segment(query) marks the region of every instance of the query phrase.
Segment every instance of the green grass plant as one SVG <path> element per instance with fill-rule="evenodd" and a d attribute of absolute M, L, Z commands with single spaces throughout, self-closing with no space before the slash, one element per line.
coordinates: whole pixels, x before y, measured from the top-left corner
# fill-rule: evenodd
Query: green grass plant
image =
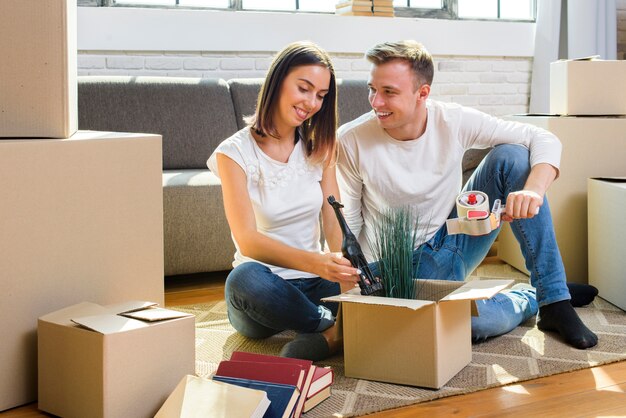
<path fill-rule="evenodd" d="M 419 261 L 419 254 L 414 267 L 413 255 L 416 245 L 421 237 L 417 213 L 409 207 L 386 208 L 376 223 L 372 237 L 368 237 L 369 245 L 373 255 L 377 261 L 381 280 L 384 282 L 385 296 L 389 297 L 411 299 L 415 298 L 415 275 Z"/>

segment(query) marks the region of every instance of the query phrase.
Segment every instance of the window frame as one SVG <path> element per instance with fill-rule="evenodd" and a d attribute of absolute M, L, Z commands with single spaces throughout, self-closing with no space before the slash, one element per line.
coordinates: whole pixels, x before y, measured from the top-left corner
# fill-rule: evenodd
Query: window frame
<path fill-rule="evenodd" d="M 394 7 L 395 17 L 440 19 L 457 20 L 500 21 L 517 22 L 535 22 L 537 11 L 537 0 L 534 0 L 533 15 L 532 19 L 505 19 L 499 17 L 495 19 L 487 18 L 463 18 L 458 16 L 458 0 L 442 0 L 442 7 L 439 9 L 404 7 Z M 186 6 L 139 5 L 142 7 L 151 8 L 155 7 L 160 8 L 176 8 L 212 10 L 233 11 L 264 11 L 261 9 L 243 9 L 242 4 L 242 0 L 229 0 L 229 8 L 200 7 Z M 131 4 L 118 4 L 116 0 L 78 0 L 79 4 L 88 2 L 93 3 L 94 1 L 101 2 L 100 6 L 107 7 L 135 7 Z M 283 13 L 300 13 L 329 14 L 324 12 L 320 12 L 306 11 L 302 12 L 295 10 L 293 11 L 279 11 Z M 497 0 L 498 4 L 498 9 L 497 14 L 500 15 L 500 4 L 501 0 Z M 299 0 L 293 0 L 298 8 Z M 265 10 L 269 12 L 279 12 L 272 10 Z M 92 4 L 83 4 L 86 5 L 94 5 Z"/>

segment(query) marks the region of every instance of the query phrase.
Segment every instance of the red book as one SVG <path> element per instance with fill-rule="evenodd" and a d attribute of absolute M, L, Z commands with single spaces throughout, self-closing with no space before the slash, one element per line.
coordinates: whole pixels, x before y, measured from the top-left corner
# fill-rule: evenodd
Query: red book
<path fill-rule="evenodd" d="M 298 418 L 301 416 L 306 398 L 306 394 L 308 393 L 314 373 L 315 367 L 310 360 L 305 360 L 292 358 L 288 358 L 268 355 L 236 351 L 231 354 L 231 360 L 264 363 L 283 363 L 300 365 L 305 371 L 304 382 L 302 386 L 301 395 L 297 403 L 293 416 L 294 418 Z"/>
<path fill-rule="evenodd" d="M 327 386 L 327 387 L 321 390 L 314 395 L 306 399 L 303 411 L 305 413 L 309 411 L 319 404 L 323 401 L 331 396 L 331 386 Z"/>
<path fill-rule="evenodd" d="M 279 363 L 228 360 L 221 361 L 215 374 L 217 376 L 242 378 L 267 382 L 292 385 L 296 386 L 301 392 L 306 372 L 301 365 L 286 363 Z"/>
<path fill-rule="evenodd" d="M 313 366 L 315 367 L 311 384 L 308 392 L 306 395 L 306 399 L 310 398 L 315 395 L 319 392 L 332 384 L 334 380 L 334 373 L 330 367 L 323 367 Z"/>

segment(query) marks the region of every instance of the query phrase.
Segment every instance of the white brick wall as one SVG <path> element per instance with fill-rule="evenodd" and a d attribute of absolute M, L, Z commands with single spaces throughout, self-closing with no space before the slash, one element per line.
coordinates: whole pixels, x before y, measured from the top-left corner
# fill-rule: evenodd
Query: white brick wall
<path fill-rule="evenodd" d="M 473 107 L 497 116 L 527 112 L 530 76 L 533 61 L 528 58 L 498 58 L 435 56 L 435 76 L 431 96 L 436 99 L 454 102 Z M 263 77 L 270 64 L 273 53 L 243 52 L 189 52 L 185 53 L 157 52 L 116 52 L 80 51 L 78 57 L 79 75 L 123 75 L 138 76 L 143 75 L 197 77 L 212 78 Z M 369 72 L 369 63 L 359 54 L 338 53 L 332 55 L 333 63 L 338 77 L 348 79 L 366 79 Z"/>

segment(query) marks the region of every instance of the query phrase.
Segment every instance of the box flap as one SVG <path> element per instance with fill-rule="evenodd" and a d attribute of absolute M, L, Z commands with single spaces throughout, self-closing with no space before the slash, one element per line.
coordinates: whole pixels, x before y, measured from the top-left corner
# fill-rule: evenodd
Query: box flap
<path fill-rule="evenodd" d="M 459 300 L 470 300 L 489 299 L 499 292 L 508 287 L 515 281 L 513 280 L 503 280 L 474 280 L 467 282 L 462 286 L 448 295 L 441 299 L 441 302 Z"/>
<path fill-rule="evenodd" d="M 379 305 L 410 308 L 408 309 L 417 310 L 425 306 L 431 305 L 435 302 L 430 301 L 407 299 L 391 298 L 375 296 L 365 296 L 360 294 L 360 289 L 356 288 L 339 295 L 323 298 L 324 301 L 341 302 L 354 302 L 375 305 Z"/>
<path fill-rule="evenodd" d="M 106 305 L 106 307 L 110 313 L 119 314 L 132 312 L 141 310 L 159 305 L 155 302 L 143 301 L 139 301 L 135 300 L 133 301 L 127 301 L 119 303 L 114 304 Z"/>
<path fill-rule="evenodd" d="M 178 311 L 162 308 L 156 307 L 151 308 L 119 314 L 126 317 L 144 321 L 153 322 L 193 316 L 193 315 L 186 313 Z"/>
<path fill-rule="evenodd" d="M 591 55 L 593 56 L 588 56 L 584 57 L 569 59 L 572 61 L 603 61 L 600 59 L 600 55 Z"/>
<path fill-rule="evenodd" d="M 117 315 L 108 313 L 101 315 L 87 316 L 72 318 L 72 322 L 94 331 L 98 332 L 105 335 L 133 330 L 151 326 L 148 324 L 131 318 L 127 318 Z"/>
<path fill-rule="evenodd" d="M 626 177 L 592 177 L 591 180 L 601 181 L 603 182 L 621 184 L 626 184 Z"/>
<path fill-rule="evenodd" d="M 72 317 L 87 316 L 104 314 L 109 313 L 107 309 L 97 304 L 89 302 L 85 302 L 70 306 L 42 316 L 39 319 L 46 322 L 67 326 L 72 326 L 74 325 L 71 320 Z"/>

